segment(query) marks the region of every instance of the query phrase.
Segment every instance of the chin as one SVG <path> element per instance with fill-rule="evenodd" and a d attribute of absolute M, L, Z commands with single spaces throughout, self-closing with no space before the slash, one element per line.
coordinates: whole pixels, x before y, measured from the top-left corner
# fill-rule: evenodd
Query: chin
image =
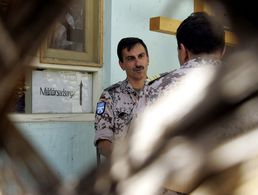
<path fill-rule="evenodd" d="M 145 80 L 147 78 L 144 76 L 140 77 L 137 77 L 137 80 Z"/>

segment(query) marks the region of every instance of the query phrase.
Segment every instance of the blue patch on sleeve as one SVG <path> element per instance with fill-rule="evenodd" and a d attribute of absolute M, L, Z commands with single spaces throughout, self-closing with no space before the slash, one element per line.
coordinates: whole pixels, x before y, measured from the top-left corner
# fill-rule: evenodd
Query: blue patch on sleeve
<path fill-rule="evenodd" d="M 97 103 L 96 114 L 100 115 L 104 113 L 106 104 L 106 102 L 99 102 Z"/>

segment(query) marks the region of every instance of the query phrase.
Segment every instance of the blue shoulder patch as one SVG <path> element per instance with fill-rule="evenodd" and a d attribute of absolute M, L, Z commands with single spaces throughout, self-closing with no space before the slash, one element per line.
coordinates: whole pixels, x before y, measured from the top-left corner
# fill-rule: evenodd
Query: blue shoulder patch
<path fill-rule="evenodd" d="M 106 102 L 102 102 L 104 101 L 100 102 L 97 103 L 96 114 L 100 115 L 104 113 L 106 104 Z"/>

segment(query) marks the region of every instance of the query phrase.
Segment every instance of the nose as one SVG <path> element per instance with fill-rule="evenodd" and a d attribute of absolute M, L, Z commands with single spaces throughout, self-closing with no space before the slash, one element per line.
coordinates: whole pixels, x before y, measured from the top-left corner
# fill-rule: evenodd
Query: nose
<path fill-rule="evenodd" d="M 139 58 L 135 58 L 135 63 L 136 65 L 140 65 L 141 63 L 140 64 L 141 60 Z"/>

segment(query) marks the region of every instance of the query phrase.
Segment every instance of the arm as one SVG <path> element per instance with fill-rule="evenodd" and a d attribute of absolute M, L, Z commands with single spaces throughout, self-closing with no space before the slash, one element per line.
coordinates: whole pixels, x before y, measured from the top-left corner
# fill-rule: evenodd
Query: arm
<path fill-rule="evenodd" d="M 113 121 L 114 119 L 112 107 L 112 99 L 109 94 L 108 92 L 104 91 L 101 96 L 99 101 L 97 104 L 97 108 L 95 118 L 95 140 L 94 142 L 96 147 L 97 147 L 100 154 L 105 156 L 106 157 L 110 157 L 113 146 L 112 145 L 114 131 L 113 133 L 114 126 L 113 128 Z"/>
<path fill-rule="evenodd" d="M 97 143 L 97 147 L 100 154 L 103 155 L 108 158 L 110 157 L 112 152 L 113 146 L 113 144 L 108 140 L 101 139 L 103 140 L 99 140 Z"/>

